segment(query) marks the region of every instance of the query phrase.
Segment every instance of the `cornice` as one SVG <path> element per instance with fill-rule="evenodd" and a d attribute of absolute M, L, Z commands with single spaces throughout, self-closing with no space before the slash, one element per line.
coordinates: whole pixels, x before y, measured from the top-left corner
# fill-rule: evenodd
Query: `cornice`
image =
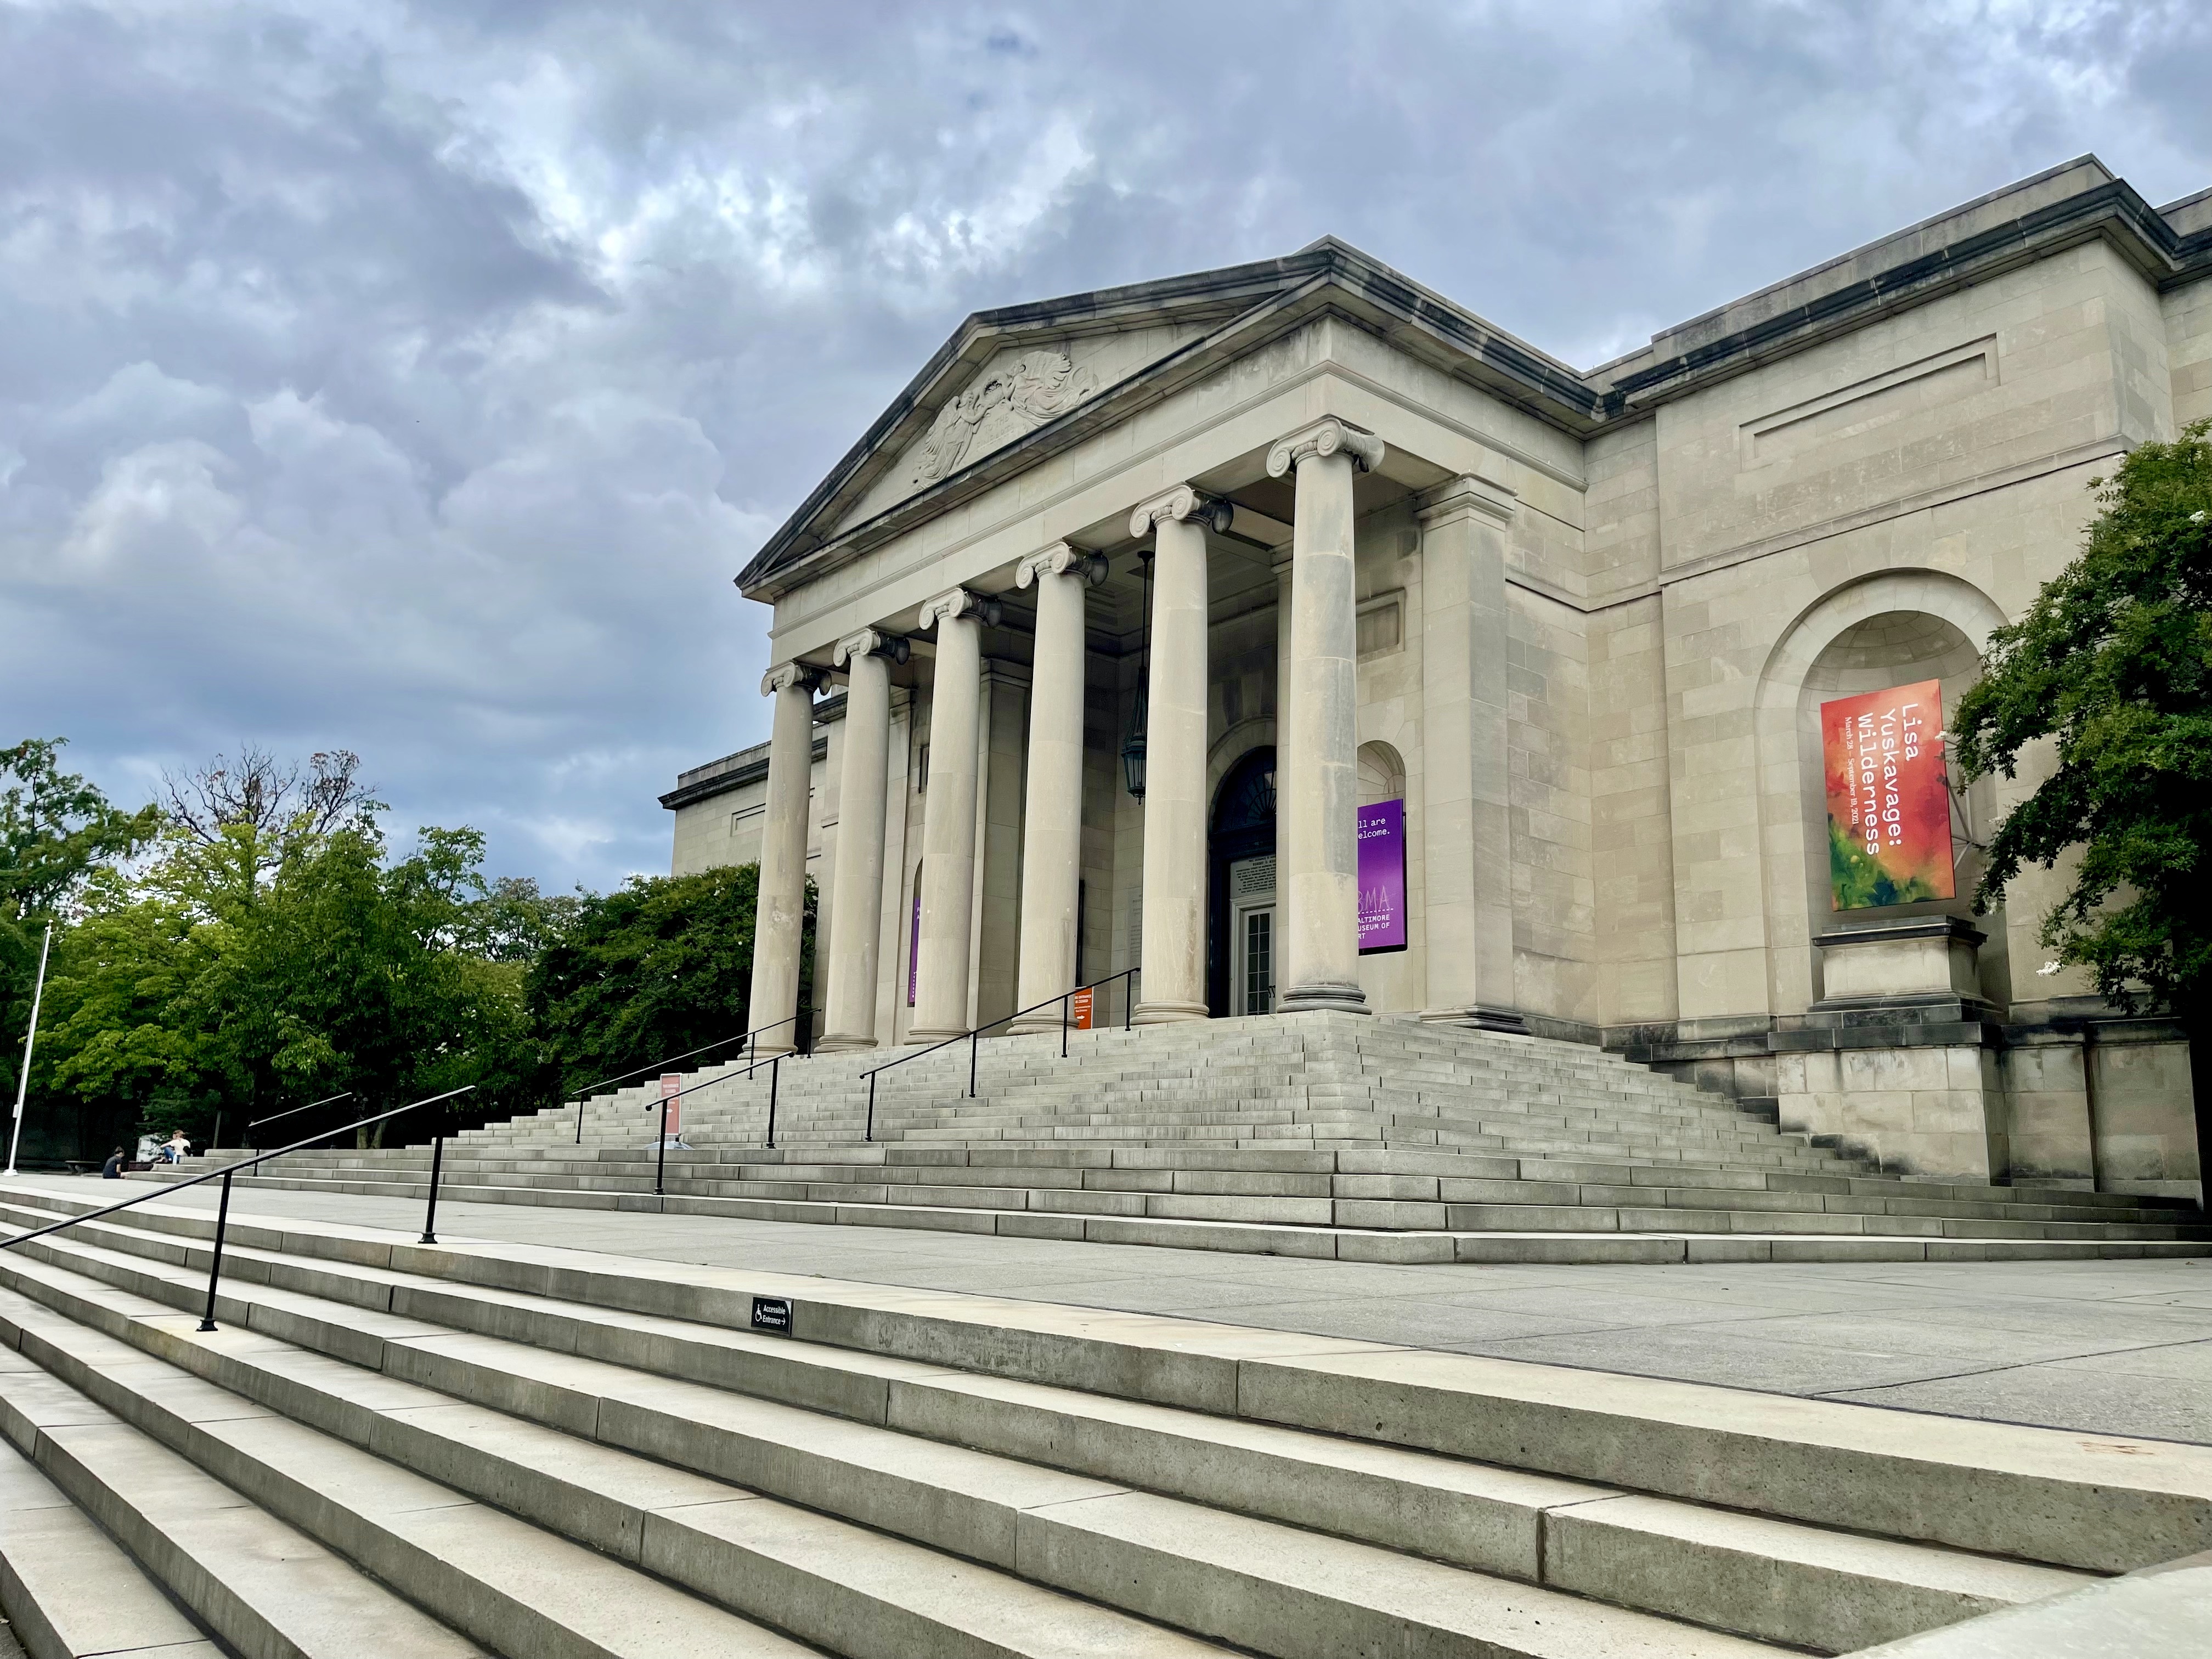
<path fill-rule="evenodd" d="M 2172 222 L 2092 158 L 2081 158 L 1998 191 L 1660 333 L 1648 347 L 1588 372 L 1576 370 L 1348 245 L 1327 237 L 1290 257 L 978 313 L 968 319 L 749 562 L 736 580 L 746 595 L 765 601 L 1019 474 L 1317 318 L 1334 316 L 1555 428 L 1583 439 L 1715 383 L 2027 262 L 2101 238 L 2160 288 L 2212 276 L 2212 222 L 2195 228 L 2197 198 L 2184 198 Z M 929 424 L 939 407 L 1001 349 L 1021 339 L 1066 340 L 1156 322 L 1210 324 L 1197 336 L 1030 431 L 842 530 L 833 528 Z"/>

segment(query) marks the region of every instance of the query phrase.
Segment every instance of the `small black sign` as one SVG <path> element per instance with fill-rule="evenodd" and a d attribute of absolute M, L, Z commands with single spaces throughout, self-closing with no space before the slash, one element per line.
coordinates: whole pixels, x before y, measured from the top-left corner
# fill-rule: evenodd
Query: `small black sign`
<path fill-rule="evenodd" d="M 791 1304 L 787 1298 L 757 1297 L 752 1297 L 750 1323 L 753 1329 L 789 1334 L 791 1328 Z"/>

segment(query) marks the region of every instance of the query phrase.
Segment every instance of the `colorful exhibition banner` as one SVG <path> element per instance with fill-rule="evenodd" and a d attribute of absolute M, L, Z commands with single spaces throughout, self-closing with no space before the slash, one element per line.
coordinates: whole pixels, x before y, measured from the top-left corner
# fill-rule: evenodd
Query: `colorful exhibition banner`
<path fill-rule="evenodd" d="M 919 870 L 917 870 L 910 927 L 909 951 L 909 971 L 906 1002 L 909 1008 L 916 1005 L 920 925 L 921 915 L 921 902 Z"/>
<path fill-rule="evenodd" d="M 1359 948 L 1362 954 L 1407 949 L 1405 884 L 1404 802 L 1399 799 L 1359 807 L 1357 817 Z"/>
<path fill-rule="evenodd" d="M 1832 908 L 1838 911 L 1906 903 L 1954 896 L 1950 800 L 1942 740 L 1941 682 L 1931 680 L 1821 703 L 1820 715 L 1826 784 Z"/>
<path fill-rule="evenodd" d="M 1071 1023 L 1074 1029 L 1091 1030 L 1093 1024 L 1093 988 L 1084 988 L 1074 992 L 1071 999 Z"/>

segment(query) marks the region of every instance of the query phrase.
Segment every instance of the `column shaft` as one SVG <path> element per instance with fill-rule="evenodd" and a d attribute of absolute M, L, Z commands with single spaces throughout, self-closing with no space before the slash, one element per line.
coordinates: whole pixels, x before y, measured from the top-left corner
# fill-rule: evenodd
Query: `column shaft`
<path fill-rule="evenodd" d="M 1423 809 L 1425 824 L 1426 1018 L 1516 1030 L 1526 1027 L 1514 1006 L 1508 776 L 1508 623 L 1504 580 L 1505 532 L 1516 508 L 1511 490 L 1467 476 L 1431 490 L 1420 502 L 1423 571 Z"/>
<path fill-rule="evenodd" d="M 812 746 L 813 672 L 794 664 L 775 669 L 763 684 L 774 700 L 748 1018 L 754 1030 L 774 1026 L 757 1040 L 759 1053 L 770 1055 L 796 1048 L 801 1035 L 793 1019 L 796 1013 L 802 953 Z"/>
<path fill-rule="evenodd" d="M 1091 568 L 1090 559 L 1063 544 L 1024 562 L 1016 573 L 1019 586 L 1036 585 L 1037 600 L 1024 800 L 1018 1007 L 1027 1008 L 1073 988 L 1077 968 L 1079 903 L 1081 866 L 1085 674 L 1085 591 Z M 1014 1022 L 1013 1031 L 1056 1029 L 1061 1012 L 1054 1006 Z"/>
<path fill-rule="evenodd" d="M 1295 670 L 1291 629 L 1293 560 L 1288 550 L 1281 550 L 1273 565 L 1277 583 L 1275 738 L 1278 789 L 1274 853 L 1276 863 L 1273 930 L 1276 937 L 1280 938 L 1289 914 L 1288 896 L 1283 879 L 1288 867 L 1285 822 L 1281 807 L 1282 765 L 1290 741 L 1289 708 Z"/>
<path fill-rule="evenodd" d="M 889 665 L 875 650 L 879 637 L 869 631 L 839 644 L 839 657 L 849 659 L 847 712 L 843 724 L 838 830 L 832 890 L 824 1036 L 818 1046 L 823 1052 L 875 1047 L 876 981 L 882 901 L 890 704 Z"/>
<path fill-rule="evenodd" d="M 1156 550 L 1147 709 L 1140 999 L 1133 1018 L 1140 1024 L 1207 1018 L 1205 963 L 1206 921 L 1206 726 L 1209 663 L 1207 553 L 1203 523 L 1217 505 L 1187 487 L 1139 510 L 1132 526 L 1134 535 L 1153 528 Z"/>
<path fill-rule="evenodd" d="M 1318 1010 L 1368 1012 L 1358 972 L 1358 708 L 1353 481 L 1356 471 L 1381 459 L 1380 441 L 1331 418 L 1277 445 L 1269 455 L 1268 471 L 1277 477 L 1296 466 L 1291 626 L 1294 666 L 1286 739 L 1278 756 L 1278 821 L 1289 867 L 1277 869 L 1278 894 L 1288 896 L 1289 913 L 1283 941 L 1279 1006 L 1285 1012 Z"/>
<path fill-rule="evenodd" d="M 908 1039 L 917 1044 L 940 1041 L 969 1030 L 972 929 L 976 878 L 976 805 L 981 652 L 981 601 L 962 589 L 923 606 L 922 626 L 935 625 L 938 638 L 932 690 L 929 770 L 924 805 L 921 933 L 915 1015 Z"/>

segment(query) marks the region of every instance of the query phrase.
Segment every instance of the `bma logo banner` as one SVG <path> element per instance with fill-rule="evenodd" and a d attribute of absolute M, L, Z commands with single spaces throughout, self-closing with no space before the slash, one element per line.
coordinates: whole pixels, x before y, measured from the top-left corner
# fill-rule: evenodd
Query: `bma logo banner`
<path fill-rule="evenodd" d="M 1360 806 L 1357 816 L 1359 951 L 1364 954 L 1407 949 L 1403 799 L 1395 799 Z"/>
<path fill-rule="evenodd" d="M 1820 707 L 1833 910 L 1842 911 L 1948 898 L 1954 896 L 1950 799 L 1942 743 L 1941 682 L 1932 680 L 1822 703 Z"/>

